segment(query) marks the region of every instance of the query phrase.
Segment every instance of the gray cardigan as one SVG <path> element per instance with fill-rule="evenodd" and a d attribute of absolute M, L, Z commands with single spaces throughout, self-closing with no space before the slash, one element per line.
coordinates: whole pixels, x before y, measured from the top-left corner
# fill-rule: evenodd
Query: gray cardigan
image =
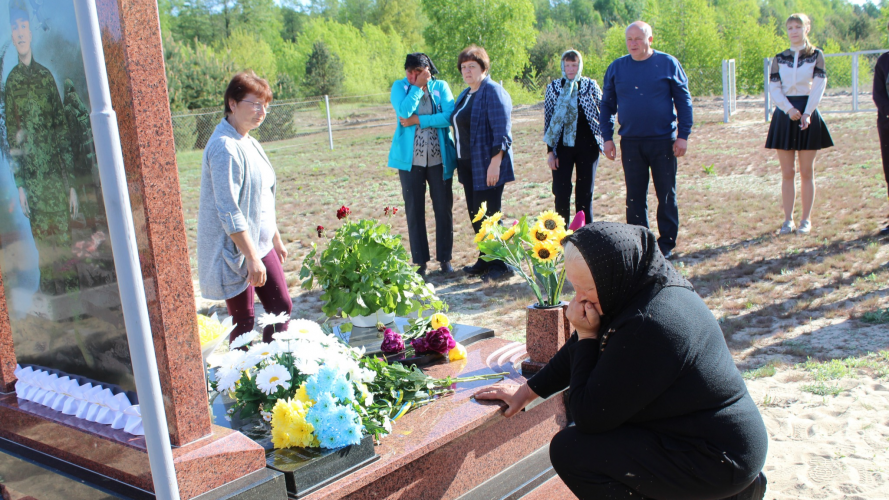
<path fill-rule="evenodd" d="M 260 169 L 249 161 L 250 155 L 245 148 L 255 147 L 265 161 L 271 163 L 255 138 L 242 136 L 224 118 L 210 137 L 203 154 L 197 240 L 198 274 L 202 297 L 212 300 L 223 300 L 235 297 L 247 288 L 245 258 L 229 235 L 246 230 L 254 244 L 259 240 L 261 209 L 262 179 Z"/>

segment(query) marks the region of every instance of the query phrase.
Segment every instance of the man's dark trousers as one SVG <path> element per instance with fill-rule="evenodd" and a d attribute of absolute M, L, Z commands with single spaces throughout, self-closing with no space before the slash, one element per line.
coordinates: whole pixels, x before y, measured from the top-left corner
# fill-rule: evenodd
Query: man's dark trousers
<path fill-rule="evenodd" d="M 659 236 L 657 241 L 661 251 L 665 255 L 675 248 L 679 224 L 679 215 L 676 190 L 677 160 L 673 151 L 673 139 L 654 140 L 622 138 L 620 143 L 622 164 L 624 169 L 627 192 L 626 203 L 626 216 L 628 224 L 649 227 L 647 197 L 650 171 L 658 201 L 657 218 Z"/>

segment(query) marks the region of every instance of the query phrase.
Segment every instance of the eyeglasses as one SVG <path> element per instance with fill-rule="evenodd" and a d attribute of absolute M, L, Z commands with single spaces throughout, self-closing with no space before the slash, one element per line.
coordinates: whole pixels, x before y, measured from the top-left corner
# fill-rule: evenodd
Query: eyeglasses
<path fill-rule="evenodd" d="M 253 110 L 256 112 L 263 111 L 267 111 L 270 105 L 257 102 L 255 102 L 247 100 L 242 100 L 238 102 L 246 102 L 252 104 Z"/>

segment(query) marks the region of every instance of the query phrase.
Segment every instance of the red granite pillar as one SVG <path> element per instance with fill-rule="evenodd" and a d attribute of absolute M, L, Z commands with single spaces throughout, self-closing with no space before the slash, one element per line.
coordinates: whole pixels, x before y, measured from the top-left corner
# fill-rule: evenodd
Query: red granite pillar
<path fill-rule="evenodd" d="M 9 393 L 14 391 L 14 386 L 16 379 L 14 372 L 16 365 L 16 358 L 13 346 L 13 341 L 12 334 L 5 294 L 5 290 L 2 283 L 2 277 L 0 277 L 0 393 Z"/>
<path fill-rule="evenodd" d="M 195 304 L 180 192 L 167 90 L 157 6 L 155 0 L 98 0 L 97 5 L 113 107 L 117 114 L 125 167 L 148 306 L 171 441 L 174 446 L 182 446 L 212 433 L 195 313 Z"/>

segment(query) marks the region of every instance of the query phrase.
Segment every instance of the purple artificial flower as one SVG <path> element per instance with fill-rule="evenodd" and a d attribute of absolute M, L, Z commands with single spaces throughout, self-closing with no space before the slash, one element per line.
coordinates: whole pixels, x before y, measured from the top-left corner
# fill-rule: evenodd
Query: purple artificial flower
<path fill-rule="evenodd" d="M 426 339 L 422 338 L 418 338 L 411 340 L 411 344 L 417 354 L 425 353 L 431 350 L 430 349 L 426 341 Z"/>
<path fill-rule="evenodd" d="M 429 350 L 445 355 L 451 350 L 456 347 L 456 343 L 447 327 L 441 327 L 441 328 L 427 332 L 425 340 Z"/>
<path fill-rule="evenodd" d="M 396 353 L 405 349 L 405 345 L 402 336 L 396 331 L 390 328 L 386 328 L 384 331 L 384 339 L 381 346 L 381 351 L 388 354 L 391 353 Z"/>
<path fill-rule="evenodd" d="M 578 212 L 569 226 L 568 230 L 576 231 L 582 227 L 586 224 L 585 215 L 582 211 Z"/>

